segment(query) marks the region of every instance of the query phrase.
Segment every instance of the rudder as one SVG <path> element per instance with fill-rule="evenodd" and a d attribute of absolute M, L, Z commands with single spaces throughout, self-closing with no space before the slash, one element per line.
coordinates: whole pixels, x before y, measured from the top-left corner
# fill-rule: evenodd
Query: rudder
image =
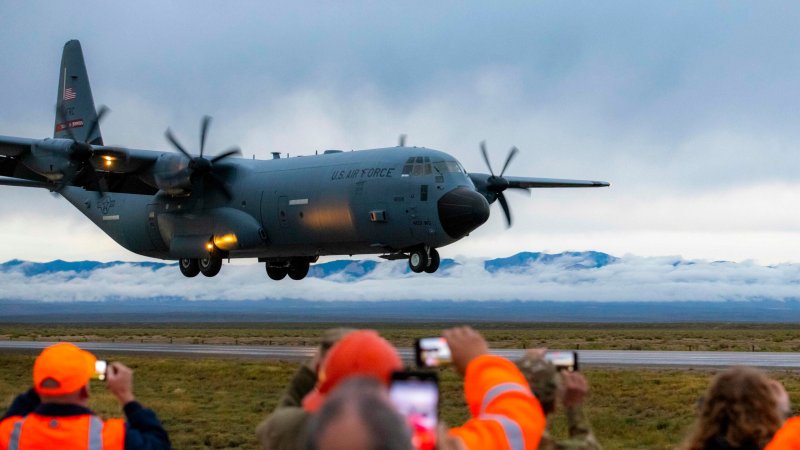
<path fill-rule="evenodd" d="M 56 110 L 54 138 L 73 138 L 77 141 L 97 145 L 103 145 L 102 137 L 99 126 L 95 127 L 91 136 L 86 136 L 89 125 L 96 120 L 97 115 L 91 91 L 80 42 L 76 40 L 70 40 L 64 46 L 61 63 Z"/>

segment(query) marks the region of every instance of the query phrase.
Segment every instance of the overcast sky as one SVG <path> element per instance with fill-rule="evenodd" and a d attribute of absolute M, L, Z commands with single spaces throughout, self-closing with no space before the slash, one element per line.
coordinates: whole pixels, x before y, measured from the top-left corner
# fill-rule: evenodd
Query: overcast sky
<path fill-rule="evenodd" d="M 748 2 L 651 1 L 609 2 L 435 2 L 240 2 L 164 1 L 64 3 L 63 2 L 0 2 L 0 135 L 43 137 L 51 135 L 61 50 L 67 39 L 81 39 L 96 102 L 113 110 L 101 127 L 106 142 L 140 148 L 167 149 L 162 133 L 169 126 L 191 143 L 203 114 L 215 116 L 209 144 L 213 150 L 239 144 L 247 156 L 267 157 L 272 150 L 305 155 L 324 148 L 358 149 L 395 145 L 398 134 L 408 133 L 408 143 L 443 150 L 457 157 L 469 171 L 485 171 L 477 146 L 485 138 L 497 168 L 513 144 L 522 150 L 509 171 L 510 175 L 611 180 L 610 190 L 534 190 L 532 197 L 509 194 L 516 225 L 506 232 L 498 204 L 494 205 L 489 223 L 461 242 L 441 250 L 443 256 L 502 256 L 522 251 L 598 250 L 618 255 L 675 255 L 712 260 L 754 260 L 760 263 L 800 262 L 800 3 L 788 1 Z M 64 201 L 43 191 L 1 187 L 0 223 L 6 237 L 0 259 L 142 259 L 119 247 Z"/>

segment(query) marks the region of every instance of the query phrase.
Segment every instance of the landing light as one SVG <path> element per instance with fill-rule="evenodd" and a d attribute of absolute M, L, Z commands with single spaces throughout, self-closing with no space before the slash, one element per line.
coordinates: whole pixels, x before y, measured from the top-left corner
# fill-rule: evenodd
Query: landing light
<path fill-rule="evenodd" d="M 206 248 L 209 251 L 213 250 L 214 247 L 212 243 L 207 243 Z"/>

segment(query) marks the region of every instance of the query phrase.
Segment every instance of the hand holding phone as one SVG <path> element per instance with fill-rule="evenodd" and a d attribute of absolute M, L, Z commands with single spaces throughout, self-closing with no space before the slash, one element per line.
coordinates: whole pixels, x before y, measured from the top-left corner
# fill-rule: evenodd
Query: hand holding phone
<path fill-rule="evenodd" d="M 438 407 L 439 397 L 438 378 L 435 372 L 416 372 L 400 371 L 393 374 L 390 389 L 390 397 L 395 407 L 407 420 L 412 432 L 412 442 L 416 450 L 435 450 L 436 442 L 438 422 Z"/>

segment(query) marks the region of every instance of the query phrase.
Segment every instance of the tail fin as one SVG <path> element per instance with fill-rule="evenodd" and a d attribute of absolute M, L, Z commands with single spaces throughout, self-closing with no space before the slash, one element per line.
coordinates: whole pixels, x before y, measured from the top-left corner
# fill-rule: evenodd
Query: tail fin
<path fill-rule="evenodd" d="M 86 136 L 90 124 L 96 120 L 97 116 L 80 43 L 78 40 L 71 40 L 66 43 L 63 49 L 59 81 L 54 134 L 54 138 L 73 138 L 77 141 L 97 145 L 103 145 L 102 137 L 99 126 L 95 128 L 91 136 Z"/>

